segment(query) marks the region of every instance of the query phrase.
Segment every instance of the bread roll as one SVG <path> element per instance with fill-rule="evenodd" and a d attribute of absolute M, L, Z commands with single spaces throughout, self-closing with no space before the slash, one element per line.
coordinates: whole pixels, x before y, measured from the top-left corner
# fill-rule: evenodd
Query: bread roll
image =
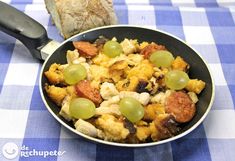
<path fill-rule="evenodd" d="M 102 26 L 117 24 L 117 19 L 114 11 L 113 6 L 112 0 L 45 0 L 46 7 L 49 13 L 51 14 L 53 21 L 63 37 L 67 39 L 68 38 L 80 32 L 93 28 L 97 27 Z"/>

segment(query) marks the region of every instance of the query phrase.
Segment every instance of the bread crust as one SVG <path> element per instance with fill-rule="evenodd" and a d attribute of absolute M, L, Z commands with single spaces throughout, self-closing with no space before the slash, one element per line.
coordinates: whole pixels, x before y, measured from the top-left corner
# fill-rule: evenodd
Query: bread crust
<path fill-rule="evenodd" d="M 102 26 L 111 25 L 117 24 L 117 18 L 113 8 L 113 5 L 112 0 L 45 0 L 46 7 L 48 11 L 51 15 L 52 19 L 56 26 L 60 31 L 61 35 L 66 39 L 76 34 L 89 29 Z"/>

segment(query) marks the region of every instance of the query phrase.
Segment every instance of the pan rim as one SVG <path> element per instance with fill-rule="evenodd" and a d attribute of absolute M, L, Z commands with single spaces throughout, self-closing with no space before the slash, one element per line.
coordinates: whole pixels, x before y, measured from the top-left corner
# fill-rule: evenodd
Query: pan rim
<path fill-rule="evenodd" d="M 62 42 L 58 47 L 58 48 L 62 46 L 69 41 L 79 36 L 80 35 L 97 30 L 109 28 L 116 28 L 120 27 L 137 28 L 146 29 L 162 33 L 166 35 L 174 38 L 183 43 L 191 49 L 198 55 L 205 65 L 207 69 L 209 72 L 210 80 L 211 78 L 212 92 L 210 102 L 207 109 L 200 119 L 191 127 L 187 130 L 180 134 L 170 138 L 163 140 L 155 142 L 146 143 L 134 144 L 120 143 L 107 141 L 92 137 L 84 134 L 71 127 L 68 125 L 54 113 L 50 107 L 45 99 L 42 88 L 42 83 L 43 71 L 47 62 L 54 53 L 48 56 L 42 66 L 40 73 L 39 82 L 39 86 L 40 94 L 44 104 L 45 105 L 47 109 L 58 122 L 65 127 L 74 133 L 87 139 L 94 142 L 113 146 L 122 147 L 130 147 L 134 148 L 147 147 L 168 143 L 177 139 L 181 138 L 186 135 L 190 133 L 200 125 L 204 120 L 210 111 L 214 101 L 215 95 L 215 86 L 214 81 L 212 77 L 211 70 L 210 68 L 204 59 L 197 50 L 195 50 L 192 46 L 188 44 L 183 40 L 167 32 L 157 29 L 150 28 L 136 25 L 111 25 L 107 26 L 104 26 L 91 29 L 77 34 Z"/>

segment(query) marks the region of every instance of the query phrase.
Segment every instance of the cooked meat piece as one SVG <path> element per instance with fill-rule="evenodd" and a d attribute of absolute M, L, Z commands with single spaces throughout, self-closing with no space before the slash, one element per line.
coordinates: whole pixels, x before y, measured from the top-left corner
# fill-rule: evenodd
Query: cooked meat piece
<path fill-rule="evenodd" d="M 89 136 L 96 137 L 97 137 L 98 133 L 98 130 L 95 126 L 88 122 L 81 119 L 78 119 L 74 126 L 75 126 L 76 130 Z"/>
<path fill-rule="evenodd" d="M 44 73 L 51 85 L 52 84 L 56 85 L 58 84 L 62 84 L 66 83 L 64 81 L 63 71 L 63 67 L 59 64 L 54 63 L 54 64 L 51 65 L 49 69 L 49 70 Z"/>
<path fill-rule="evenodd" d="M 156 44 L 157 43 L 152 43 L 148 45 L 141 50 L 140 54 L 144 55 L 144 59 L 145 57 L 146 59 L 150 57 L 150 56 L 154 51 L 161 50 L 166 50 L 165 46 Z"/>
<path fill-rule="evenodd" d="M 47 93 L 47 94 L 53 102 L 54 102 L 59 106 L 61 106 L 63 100 L 67 94 L 66 89 L 66 88 L 57 87 L 53 85 L 49 86 L 51 85 L 46 84 L 45 86 L 45 90 Z"/>
<path fill-rule="evenodd" d="M 137 40 L 127 39 L 125 38 L 120 44 L 122 47 L 124 54 L 127 54 L 125 55 L 137 52 L 138 48 L 139 48 Z"/>
<path fill-rule="evenodd" d="M 101 94 L 100 96 L 99 90 L 96 90 L 98 89 L 92 87 L 90 84 L 90 82 L 86 80 L 81 80 L 83 81 L 79 81 L 75 86 L 76 92 L 78 96 L 83 97 L 89 99 L 97 105 L 99 105 L 102 101 Z"/>
<path fill-rule="evenodd" d="M 68 121 L 71 121 L 73 118 L 70 113 L 69 110 L 69 105 L 72 97 L 70 96 L 66 96 L 63 101 L 62 104 L 61 111 L 60 109 L 59 115 L 60 115 L 65 119 Z"/>
<path fill-rule="evenodd" d="M 196 109 L 195 105 L 189 96 L 185 92 L 179 91 L 177 92 L 173 92 L 170 96 L 166 98 L 166 112 L 173 115 L 175 117 L 176 121 L 180 123 L 184 123 L 190 121 L 193 117 L 195 115 Z"/>
<path fill-rule="evenodd" d="M 117 116 L 120 116 L 121 114 L 120 110 L 119 109 L 119 105 L 117 104 L 112 104 L 109 106 L 101 106 L 97 108 L 96 107 L 95 115 L 100 115 L 109 114 Z"/>
<path fill-rule="evenodd" d="M 147 105 L 150 100 L 150 96 L 149 93 L 145 92 L 141 93 L 133 92 L 126 91 L 122 91 L 119 93 L 120 99 L 121 99 L 125 97 L 131 97 L 137 100 L 143 105 Z"/>
<path fill-rule="evenodd" d="M 119 93 L 116 88 L 114 84 L 112 83 L 105 82 L 101 85 L 100 89 L 100 93 L 103 99 L 108 99 L 119 94 Z"/>
<path fill-rule="evenodd" d="M 98 49 L 94 46 L 96 45 L 94 45 L 89 42 L 81 41 L 76 41 L 78 42 L 73 42 L 74 47 L 77 49 L 80 55 L 86 58 L 91 58 L 97 55 L 98 53 Z"/>

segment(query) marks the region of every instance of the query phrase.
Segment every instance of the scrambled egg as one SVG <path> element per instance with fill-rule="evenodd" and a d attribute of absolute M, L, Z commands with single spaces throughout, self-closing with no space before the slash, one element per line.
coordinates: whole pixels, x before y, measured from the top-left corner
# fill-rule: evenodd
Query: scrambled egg
<path fill-rule="evenodd" d="M 140 64 L 139 64 L 136 66 L 132 68 L 131 69 L 126 71 L 128 79 L 129 78 L 135 76 L 139 78 L 140 79 L 142 79 L 147 80 L 151 78 L 154 72 L 153 67 L 153 65 L 149 62 L 150 61 L 146 59 L 142 61 L 141 60 Z"/>

